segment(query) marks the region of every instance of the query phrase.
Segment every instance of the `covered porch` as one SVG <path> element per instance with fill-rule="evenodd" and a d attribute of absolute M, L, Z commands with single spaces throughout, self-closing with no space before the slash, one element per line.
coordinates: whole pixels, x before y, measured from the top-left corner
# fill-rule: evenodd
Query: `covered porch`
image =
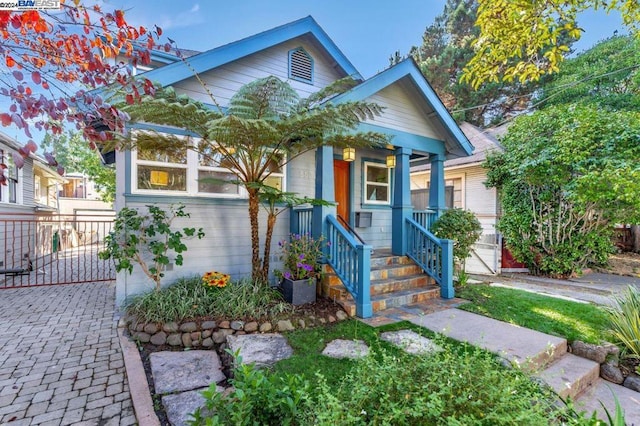
<path fill-rule="evenodd" d="M 310 234 L 317 238 L 324 236 L 329 243 L 326 254 L 326 262 L 353 298 L 355 305 L 355 315 L 364 318 L 372 316 L 375 305 L 372 301 L 372 279 L 379 275 L 374 271 L 377 265 L 372 265 L 372 252 L 387 252 L 396 259 L 406 256 L 418 266 L 421 273 L 430 277 L 439 286 L 439 296 L 445 299 L 453 298 L 453 241 L 437 239 L 428 229 L 445 207 L 444 188 L 444 155 L 437 153 L 416 152 L 410 148 L 397 147 L 381 152 L 394 158 L 395 164 L 390 170 L 390 203 L 385 210 L 375 210 L 367 212 L 385 218 L 375 223 L 378 228 L 372 232 L 385 235 L 390 243 L 388 247 L 378 244 L 375 248 L 364 235 L 363 229 L 371 227 L 371 222 L 363 223 L 362 213 L 366 213 L 361 202 L 359 208 L 351 190 L 347 200 L 337 201 L 344 189 L 342 179 L 335 176 L 341 172 L 335 162 L 338 156 L 337 151 L 330 147 L 321 147 L 316 152 L 316 180 L 315 197 L 337 204 L 330 206 L 301 207 L 293 209 L 291 214 L 290 231 L 295 234 Z M 430 204 L 427 210 L 415 211 L 411 202 L 409 171 L 411 163 L 416 161 L 429 161 L 431 165 L 431 181 L 438 183 L 430 187 Z M 351 173 L 355 174 L 355 165 L 350 165 Z M 358 176 L 365 181 L 367 176 Z M 363 190 L 365 199 L 368 191 Z M 351 175 L 350 182 L 356 181 Z"/>

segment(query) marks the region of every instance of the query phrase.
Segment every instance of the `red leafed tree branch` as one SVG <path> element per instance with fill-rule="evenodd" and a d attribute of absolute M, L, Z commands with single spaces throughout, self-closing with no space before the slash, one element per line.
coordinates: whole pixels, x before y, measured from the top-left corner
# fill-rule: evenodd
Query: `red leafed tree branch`
<path fill-rule="evenodd" d="M 9 107 L 0 113 L 0 121 L 3 126 L 15 125 L 31 138 L 31 127 L 55 133 L 61 133 L 66 122 L 82 129 L 89 140 L 107 140 L 109 131 L 119 131 L 125 116 L 92 89 L 109 86 L 124 90 L 127 101 L 133 102 L 143 95 L 153 93 L 153 84 L 143 79 L 133 79 L 132 66 L 150 63 L 150 50 L 154 48 L 162 31 L 157 26 L 151 30 L 141 26 L 136 27 L 128 23 L 122 10 L 105 12 L 98 6 L 84 6 L 80 0 L 63 1 L 60 11 L 0 11 L 0 67 L 6 70 L 0 74 L 0 97 Z M 30 153 L 37 151 L 37 144 L 30 140 L 13 159 L 19 167 Z M 5 184 L 5 176 L 2 172 L 6 167 L 0 159 L 0 184 Z M 53 157 L 46 156 L 51 165 L 57 166 Z"/>

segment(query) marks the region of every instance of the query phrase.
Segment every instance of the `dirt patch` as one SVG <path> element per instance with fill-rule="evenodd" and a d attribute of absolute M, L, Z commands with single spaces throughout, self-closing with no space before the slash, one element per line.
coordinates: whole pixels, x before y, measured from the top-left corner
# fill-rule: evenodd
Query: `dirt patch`
<path fill-rule="evenodd" d="M 602 271 L 618 275 L 637 277 L 640 277 L 640 254 L 629 252 L 614 254 L 609 257 L 609 266 Z"/>

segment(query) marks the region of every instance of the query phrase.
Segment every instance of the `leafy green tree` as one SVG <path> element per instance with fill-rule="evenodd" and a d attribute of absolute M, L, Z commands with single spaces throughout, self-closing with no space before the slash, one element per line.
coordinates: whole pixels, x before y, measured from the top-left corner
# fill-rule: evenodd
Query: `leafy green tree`
<path fill-rule="evenodd" d="M 49 151 L 55 159 L 49 159 L 63 168 L 65 172 L 80 173 L 85 175 L 96 184 L 96 187 L 102 201 L 109 203 L 113 203 L 115 196 L 115 182 L 116 178 L 114 169 L 103 164 L 101 158 L 94 145 L 87 142 L 81 132 L 76 132 L 68 131 L 67 133 L 55 134 L 47 133 L 44 138 L 42 143 L 42 147 L 45 151 Z"/>
<path fill-rule="evenodd" d="M 224 168 L 235 175 L 238 182 L 246 188 L 251 231 L 252 259 L 252 278 L 266 283 L 269 272 L 269 246 L 265 246 L 264 256 L 260 257 L 259 211 L 261 201 L 270 194 L 263 194 L 270 176 L 300 155 L 321 146 L 383 146 L 389 141 L 386 136 L 376 133 L 360 133 L 354 131 L 360 121 L 378 115 L 381 110 L 377 104 L 366 102 L 347 102 L 335 105 L 327 101 L 334 96 L 351 88 L 356 83 L 349 79 L 340 80 L 303 100 L 289 84 L 271 76 L 246 84 L 230 99 L 226 113 L 221 114 L 222 108 L 212 109 L 183 95 L 177 95 L 172 88 L 157 91 L 156 96 L 125 107 L 134 121 L 142 121 L 182 128 L 198 136 L 197 140 L 154 132 L 137 133 L 125 143 L 129 148 L 142 147 L 162 151 L 178 148 L 194 150 L 209 164 Z M 216 101 L 204 82 L 195 74 L 215 105 Z M 270 241 L 273 226 L 268 226 L 265 240 Z"/>
<path fill-rule="evenodd" d="M 608 12 L 616 10 L 621 12 L 624 24 L 636 32 L 640 23 L 640 3 L 632 0 L 613 0 L 605 2 L 600 0 L 561 0 L 539 1 L 517 0 L 479 0 L 479 5 L 476 23 L 481 32 L 473 45 L 476 53 L 466 66 L 464 80 L 476 88 L 488 82 L 537 80 L 544 74 L 557 72 L 569 49 L 565 35 L 573 39 L 579 39 L 582 31 L 579 27 L 577 20 L 579 13 L 588 9 L 604 10 Z"/>
<path fill-rule="evenodd" d="M 613 114 L 590 105 L 561 105 L 547 108 L 531 115 L 517 117 L 503 141 L 504 153 L 490 155 L 486 163 L 488 170 L 488 186 L 498 187 L 503 209 L 503 216 L 499 225 L 514 256 L 535 273 L 565 276 L 592 264 L 604 264 L 611 249 L 610 230 L 614 223 L 637 223 L 640 218 L 640 198 L 636 196 L 640 190 L 640 145 L 637 138 L 640 133 L 640 113 L 619 111 Z"/>
<path fill-rule="evenodd" d="M 538 98 L 542 100 L 538 107 L 542 108 L 552 105 L 582 103 L 590 104 L 608 110 L 623 110 L 636 111 L 640 110 L 640 40 L 630 36 L 615 36 L 600 42 L 588 50 L 573 58 L 566 60 L 560 67 L 559 72 L 553 75 L 542 85 Z"/>
<path fill-rule="evenodd" d="M 538 97 L 538 106 L 542 109 L 551 105 L 572 104 L 588 104 L 598 108 L 613 112 L 619 110 L 640 111 L 640 40 L 630 36 L 617 36 L 601 41 L 590 49 L 562 63 L 559 72 L 549 77 L 541 87 Z M 631 249 L 636 252 L 640 252 L 640 227 L 636 225 L 631 226 L 633 244 Z"/>
<path fill-rule="evenodd" d="M 419 65 L 422 72 L 458 122 L 466 121 L 479 126 L 483 126 L 492 121 L 501 120 L 505 117 L 526 109 L 535 86 L 533 83 L 523 84 L 518 82 L 504 83 L 491 83 L 475 89 L 470 84 L 460 81 L 463 70 L 474 55 L 473 41 L 479 36 L 479 30 L 475 25 L 478 4 L 478 0 L 448 0 L 442 13 L 436 17 L 434 22 L 425 29 L 421 46 L 412 48 L 410 54 Z M 399 58 L 392 58 L 391 63 L 396 62 Z"/>

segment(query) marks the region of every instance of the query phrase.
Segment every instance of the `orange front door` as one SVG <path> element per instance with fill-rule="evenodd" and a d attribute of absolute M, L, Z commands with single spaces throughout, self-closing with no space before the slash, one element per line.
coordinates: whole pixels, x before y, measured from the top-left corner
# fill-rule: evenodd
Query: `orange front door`
<path fill-rule="evenodd" d="M 350 183 L 349 174 L 349 162 L 334 159 L 334 176 L 335 196 L 335 200 L 337 204 L 337 214 L 349 223 L 350 218 L 349 217 L 349 198 L 350 190 L 349 181 Z"/>

